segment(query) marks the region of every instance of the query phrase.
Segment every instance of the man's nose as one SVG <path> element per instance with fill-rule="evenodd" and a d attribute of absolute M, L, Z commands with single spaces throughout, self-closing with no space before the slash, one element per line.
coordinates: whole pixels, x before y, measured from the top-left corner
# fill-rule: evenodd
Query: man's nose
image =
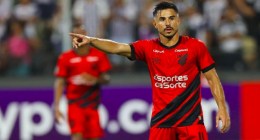
<path fill-rule="evenodd" d="M 170 21 L 167 19 L 166 18 L 165 23 L 166 25 L 170 25 Z"/>

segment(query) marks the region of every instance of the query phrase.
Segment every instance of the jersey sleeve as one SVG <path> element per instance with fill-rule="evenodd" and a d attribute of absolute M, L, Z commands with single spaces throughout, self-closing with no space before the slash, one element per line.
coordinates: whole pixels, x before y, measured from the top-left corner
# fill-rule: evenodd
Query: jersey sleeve
<path fill-rule="evenodd" d="M 210 70 L 215 67 L 215 62 L 212 57 L 204 43 L 200 42 L 199 41 L 198 50 L 198 66 L 200 70 L 204 73 Z"/>
<path fill-rule="evenodd" d="M 99 69 L 101 73 L 107 72 L 108 71 L 112 68 L 111 65 L 111 64 L 106 54 L 103 53 L 101 56 L 99 65 Z"/>
<path fill-rule="evenodd" d="M 65 57 L 61 55 L 58 59 L 55 69 L 54 74 L 56 77 L 66 77 L 68 74 L 66 63 L 66 61 Z"/>
<path fill-rule="evenodd" d="M 131 57 L 128 59 L 133 60 L 140 60 L 145 61 L 145 46 L 147 45 L 147 41 L 141 40 L 134 42 L 130 44 L 131 50 Z"/>

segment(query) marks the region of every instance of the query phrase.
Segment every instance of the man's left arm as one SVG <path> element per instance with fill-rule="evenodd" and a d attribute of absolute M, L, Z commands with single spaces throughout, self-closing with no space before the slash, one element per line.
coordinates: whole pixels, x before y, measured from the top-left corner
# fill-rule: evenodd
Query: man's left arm
<path fill-rule="evenodd" d="M 218 108 L 218 110 L 216 118 L 216 127 L 219 127 L 220 124 L 219 121 L 222 121 L 222 126 L 220 130 L 221 133 L 224 133 L 228 131 L 230 127 L 231 121 L 230 123 L 230 118 L 229 114 L 227 110 L 225 97 L 223 88 L 217 73 L 215 69 L 216 68 L 212 68 L 212 69 L 204 73 L 205 76 L 208 82 L 213 96 L 217 104 Z"/>

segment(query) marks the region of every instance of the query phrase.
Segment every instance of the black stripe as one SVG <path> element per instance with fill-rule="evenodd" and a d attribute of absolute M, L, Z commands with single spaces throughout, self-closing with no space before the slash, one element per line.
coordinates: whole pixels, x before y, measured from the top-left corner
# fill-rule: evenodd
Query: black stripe
<path fill-rule="evenodd" d="M 136 60 L 135 49 L 133 45 L 134 44 L 129 44 L 131 49 L 131 56 L 127 58 L 130 60 Z"/>
<path fill-rule="evenodd" d="M 173 100 L 164 108 L 166 109 L 164 109 L 158 113 L 153 117 L 152 116 L 151 122 L 151 126 L 155 125 L 157 123 L 162 119 L 173 111 L 177 108 L 178 108 L 181 103 L 195 90 L 197 89 L 197 88 L 200 84 L 200 74 L 196 74 L 198 75 L 195 77 L 193 81 L 187 89 Z"/>
<path fill-rule="evenodd" d="M 199 103 L 192 112 L 191 115 L 188 116 L 183 122 L 178 125 L 181 126 L 187 126 L 193 124 L 196 120 L 197 118 L 198 120 L 198 117 L 201 111 L 201 106 Z M 202 121 L 203 123 L 203 120 Z"/>
<path fill-rule="evenodd" d="M 203 124 L 204 126 L 204 120 L 202 116 L 200 117 L 202 117 L 201 120 L 199 120 L 198 124 Z"/>
<path fill-rule="evenodd" d="M 203 74 L 204 73 L 214 68 L 215 67 L 215 63 L 212 64 L 207 67 L 203 69 L 202 70 Z"/>
<path fill-rule="evenodd" d="M 68 100 L 69 105 L 70 104 L 74 103 L 83 99 L 85 99 L 92 95 L 94 92 L 95 91 L 98 89 L 99 89 L 100 85 L 99 84 L 95 84 L 97 85 L 92 86 L 89 90 L 80 97 L 76 99 L 72 99 Z"/>
<path fill-rule="evenodd" d="M 96 98 L 90 101 L 88 101 L 80 105 L 80 107 L 86 107 L 91 104 L 93 103 L 97 103 L 96 104 L 95 108 L 97 108 L 99 104 L 100 99 L 99 101 L 100 97 L 100 95 L 99 94 L 95 97 Z"/>
<path fill-rule="evenodd" d="M 199 95 L 200 91 L 199 93 L 200 90 L 198 90 L 187 103 L 184 104 L 178 112 L 174 114 L 169 118 L 165 121 L 161 123 L 158 127 L 160 128 L 171 127 L 175 124 L 186 114 L 187 114 L 196 103 L 199 100 L 200 94 Z"/>

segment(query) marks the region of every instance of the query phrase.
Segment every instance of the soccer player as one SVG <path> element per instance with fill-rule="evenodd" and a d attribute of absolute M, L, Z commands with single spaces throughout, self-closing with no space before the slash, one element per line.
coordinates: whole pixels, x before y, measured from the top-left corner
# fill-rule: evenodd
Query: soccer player
<path fill-rule="evenodd" d="M 103 135 L 103 131 L 100 125 L 99 119 L 99 115 L 97 110 L 100 100 L 100 85 L 105 84 L 109 82 L 109 77 L 108 72 L 111 68 L 111 65 L 105 53 L 100 51 L 95 48 L 91 47 L 86 43 L 84 46 L 78 49 L 73 49 L 68 51 L 61 54 L 58 60 L 55 72 L 56 79 L 54 88 L 55 92 L 55 118 L 58 123 L 63 117 L 59 109 L 60 100 L 64 90 L 66 91 L 66 96 L 68 100 L 68 120 L 72 136 L 71 140 L 97 140 Z M 85 29 L 81 26 L 77 26 L 73 28 L 73 32 L 82 34 L 86 35 Z"/>
<path fill-rule="evenodd" d="M 218 127 L 222 121 L 222 126 L 219 132 L 226 133 L 230 127 L 230 117 L 227 108 L 223 89 L 215 68 L 215 64 L 204 43 L 194 38 L 179 35 L 178 30 L 181 23 L 177 7 L 174 3 L 168 2 L 160 2 L 155 7 L 153 13 L 154 18 L 153 23 L 154 27 L 158 30 L 159 38 L 148 40 L 140 40 L 130 44 L 120 43 L 109 40 L 86 36 L 84 35 L 72 33 L 70 34 L 73 38 L 73 47 L 78 48 L 82 48 L 82 45 L 89 44 L 105 52 L 121 55 L 127 57 L 132 60 L 140 60 L 146 62 L 149 70 L 152 87 L 152 93 L 153 107 L 149 140 L 207 140 L 208 138 L 203 120 L 203 115 L 201 105 L 201 95 L 200 78 L 201 72 L 204 74 L 210 86 L 213 95 L 218 107 L 218 111 L 216 117 L 216 127 Z M 82 39 L 82 42 L 78 42 L 77 39 Z"/>

